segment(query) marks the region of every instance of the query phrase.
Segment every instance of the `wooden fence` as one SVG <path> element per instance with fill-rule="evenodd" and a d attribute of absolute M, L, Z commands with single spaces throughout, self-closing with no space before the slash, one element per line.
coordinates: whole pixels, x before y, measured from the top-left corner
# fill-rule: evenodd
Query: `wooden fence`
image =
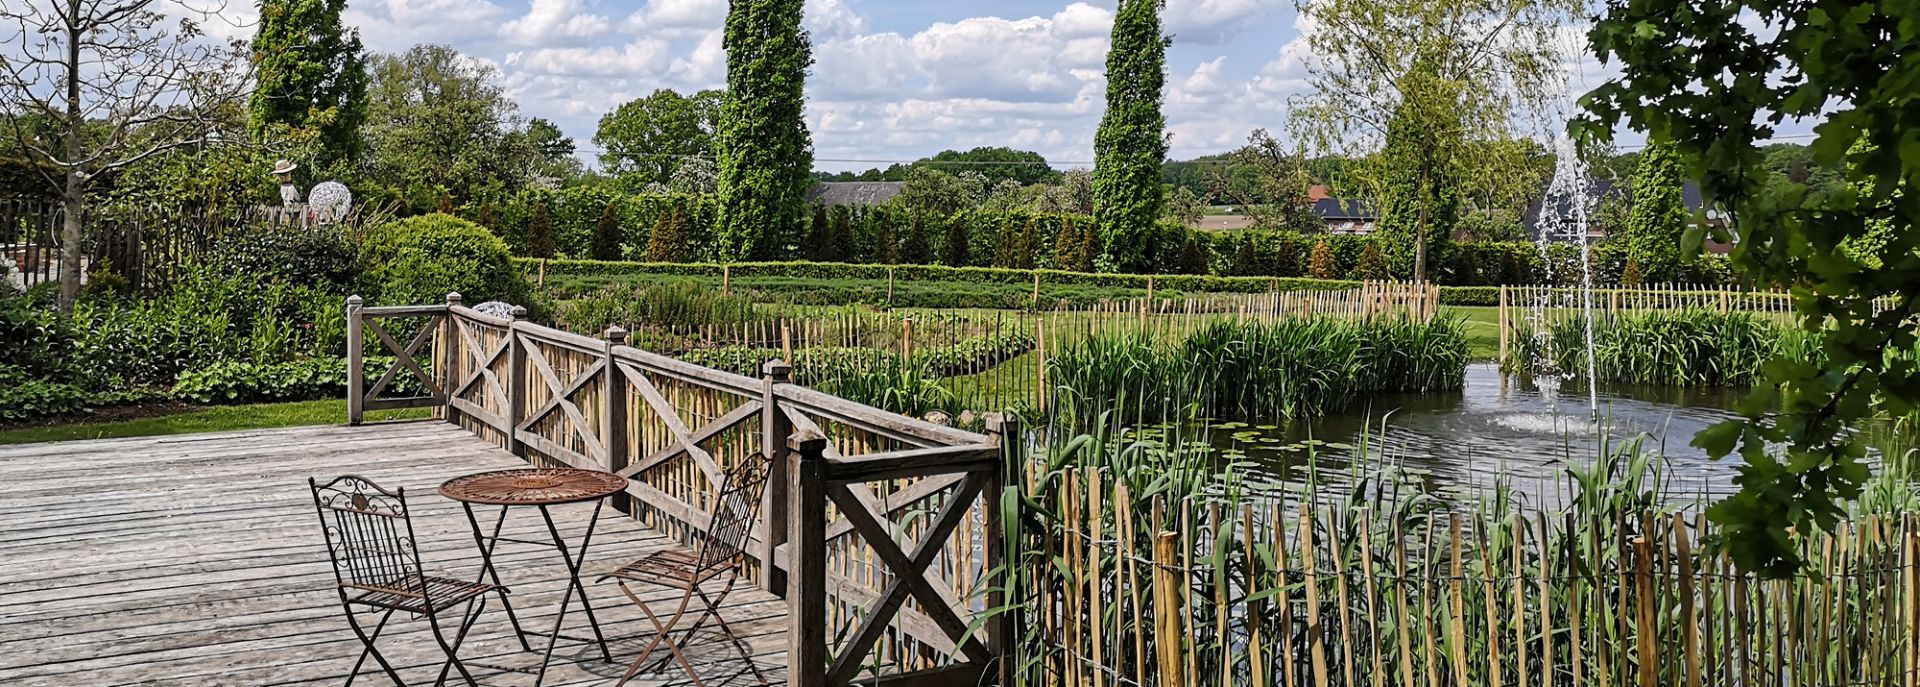
<path fill-rule="evenodd" d="M 1094 471 L 1069 471 L 1026 480 L 1030 496 L 1058 514 L 1057 526 L 1026 534 L 1013 555 L 1024 564 L 1018 597 L 1028 599 L 1022 655 L 1029 684 L 1173 687 L 1177 685 L 1474 687 L 1916 686 L 1920 676 L 1920 531 L 1913 516 L 1869 517 L 1798 540 L 1809 568 L 1788 579 L 1762 579 L 1743 573 L 1705 545 L 1719 533 L 1697 515 L 1671 512 L 1465 515 L 1205 500 L 1134 499 L 1128 485 Z"/>
<path fill-rule="evenodd" d="M 81 270 L 83 275 L 105 262 L 138 290 L 158 289 L 172 282 L 192 260 L 206 253 L 222 238 L 236 232 L 288 226 L 306 228 L 310 223 L 308 216 L 274 207 L 230 208 L 225 209 L 116 202 L 92 205 L 83 220 Z M 0 196 L 0 255 L 14 260 L 19 272 L 15 278 L 25 287 L 58 281 L 65 214 L 62 203 L 47 199 Z M 359 226 L 358 212 L 343 220 L 344 225 Z"/>
<path fill-rule="evenodd" d="M 1588 292 L 1576 287 L 1542 286 L 1500 286 L 1498 304 L 1499 360 L 1506 361 L 1516 337 L 1549 329 L 1557 324 L 1582 320 L 1589 311 L 1598 320 L 1664 311 L 1707 310 L 1723 313 L 1742 312 L 1785 321 L 1796 315 L 1790 293 L 1777 290 L 1746 290 L 1723 286 L 1688 284 L 1662 284 L 1636 288 L 1596 288 Z"/>
<path fill-rule="evenodd" d="M 758 378 L 707 368 L 626 345 L 624 331 L 614 328 L 603 341 L 525 322 L 523 309 L 510 319 L 489 317 L 464 306 L 456 293 L 438 305 L 367 307 L 356 297 L 348 300 L 349 341 L 372 340 L 396 361 L 376 380 L 353 373 L 349 383 L 349 418 L 358 424 L 366 410 L 399 407 L 439 407 L 445 418 L 539 465 L 583 467 L 617 472 L 631 481 L 619 508 L 686 543 L 706 530 L 724 471 L 744 460 L 768 459 L 771 474 L 762 523 L 749 542 L 750 575 L 790 604 L 789 682 L 801 686 L 861 684 L 974 684 L 1004 651 L 1008 628 L 1000 621 L 975 623 L 985 610 L 1005 605 L 999 588 L 988 584 L 988 572 L 1000 566 L 998 499 L 982 496 L 1001 492 L 1003 452 L 1019 445 L 1017 426 L 995 426 L 987 436 L 896 415 L 791 384 L 785 363 L 769 363 Z M 427 390 L 418 396 L 392 397 L 385 392 L 400 375 L 412 376 Z M 361 346 L 350 346 L 349 370 L 360 370 Z"/>
<path fill-rule="evenodd" d="M 1239 294 L 1212 294 L 1115 300 L 1035 312 L 995 310 L 962 311 L 862 309 L 788 305 L 761 306 L 754 320 L 686 326 L 656 326 L 620 321 L 635 345 L 739 374 L 751 374 L 767 361 L 778 359 L 792 363 L 797 383 L 859 395 L 849 387 L 878 372 L 897 374 L 909 369 L 926 391 L 915 398 L 864 396 L 857 399 L 909 414 L 980 415 L 1009 408 L 1048 408 L 1048 364 L 1062 349 L 1103 333 L 1138 332 L 1169 340 L 1184 337 L 1225 317 L 1265 321 L 1294 317 L 1411 317 L 1427 321 L 1439 314 L 1439 289 L 1429 284 L 1369 282 L 1357 289 Z"/>

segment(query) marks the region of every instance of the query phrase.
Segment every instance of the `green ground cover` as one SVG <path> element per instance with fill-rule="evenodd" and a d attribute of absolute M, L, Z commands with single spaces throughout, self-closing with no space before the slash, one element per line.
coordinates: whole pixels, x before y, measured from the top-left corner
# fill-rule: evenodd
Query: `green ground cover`
<path fill-rule="evenodd" d="M 0 445 L 38 442 L 167 435 L 334 424 L 344 424 L 347 419 L 345 399 L 329 399 L 297 402 L 201 407 L 149 417 L 21 427 L 0 430 Z M 367 422 L 426 418 L 430 415 L 427 408 L 367 412 Z"/>

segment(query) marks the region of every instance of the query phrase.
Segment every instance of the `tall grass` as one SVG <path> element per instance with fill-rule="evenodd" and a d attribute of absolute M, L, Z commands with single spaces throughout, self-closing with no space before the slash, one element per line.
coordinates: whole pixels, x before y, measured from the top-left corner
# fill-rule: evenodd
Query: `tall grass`
<path fill-rule="evenodd" d="M 1134 330 L 1100 333 L 1068 346 L 1048 362 L 1055 406 L 1082 426 L 1106 414 L 1139 420 L 1183 419 L 1226 416 L 1293 419 L 1330 413 L 1369 393 L 1393 391 L 1431 392 L 1461 388 L 1470 353 L 1464 327 L 1459 319 L 1441 318 L 1428 323 L 1402 318 L 1352 320 L 1329 318 L 1288 318 L 1269 322 L 1227 318 L 1204 325 L 1181 340 L 1163 341 Z"/>
<path fill-rule="evenodd" d="M 1764 362 L 1778 354 L 1808 361 L 1819 354 L 1819 335 L 1754 314 L 1697 309 L 1657 311 L 1598 319 L 1594 324 L 1594 363 L 1599 381 L 1679 387 L 1749 385 L 1756 379 Z M 1530 373 L 1556 371 L 1576 379 L 1585 378 L 1587 362 L 1584 326 L 1580 319 L 1553 321 L 1544 336 L 1523 324 L 1518 328 L 1517 347 L 1505 365 L 1509 372 Z"/>

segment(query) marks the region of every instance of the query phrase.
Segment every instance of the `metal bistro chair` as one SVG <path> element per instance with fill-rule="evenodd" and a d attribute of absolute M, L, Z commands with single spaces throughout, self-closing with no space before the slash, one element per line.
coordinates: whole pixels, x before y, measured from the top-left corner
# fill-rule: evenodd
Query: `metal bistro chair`
<path fill-rule="evenodd" d="M 421 569 L 404 488 L 390 492 L 364 478 L 347 474 L 323 484 L 309 478 L 336 578 L 339 597 L 351 628 L 364 647 L 345 683 L 350 687 L 370 655 L 398 687 L 407 687 L 396 670 L 374 645 L 395 610 L 427 618 L 445 658 L 435 685 L 444 684 L 450 670 L 457 670 L 468 685 L 478 684 L 456 652 L 485 606 L 485 594 L 498 592 L 505 603 L 506 587 L 427 575 Z M 457 631 L 450 643 L 443 630 L 440 613 L 466 603 Z M 355 614 L 358 607 L 382 612 L 370 634 Z"/>
<path fill-rule="evenodd" d="M 750 651 L 721 615 L 720 608 L 741 577 L 746 541 L 755 523 L 768 475 L 765 460 L 749 459 L 728 470 L 706 533 L 695 541 L 696 550 L 670 549 L 647 555 L 600 577 L 599 581 L 615 577 L 622 591 L 644 612 L 655 628 L 655 635 L 617 684 L 624 685 L 646 666 L 649 658 L 662 643 L 696 686 L 705 687 L 682 648 L 709 619 L 713 620 L 762 686 L 769 681 L 754 662 Z M 663 623 L 634 590 L 628 582 L 660 586 L 683 592 L 676 609 Z M 696 598 L 705 607 L 691 625 L 683 629 L 678 627 Z M 725 582 L 717 594 L 710 594 L 702 585 L 723 578 Z M 665 659 L 661 659 L 655 669 L 664 669 Z M 678 642 L 670 636 L 676 633 L 683 635 Z"/>

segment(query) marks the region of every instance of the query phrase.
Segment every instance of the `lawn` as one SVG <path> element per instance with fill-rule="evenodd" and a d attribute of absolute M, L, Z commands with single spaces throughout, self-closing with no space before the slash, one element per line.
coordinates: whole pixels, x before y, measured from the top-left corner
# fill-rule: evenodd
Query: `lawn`
<path fill-rule="evenodd" d="M 181 412 L 142 418 L 0 429 L 0 444 L 148 436 L 346 423 L 346 403 L 344 399 L 324 400 L 194 408 Z M 418 409 L 368 412 L 366 421 L 426 418 L 430 409 Z"/>

